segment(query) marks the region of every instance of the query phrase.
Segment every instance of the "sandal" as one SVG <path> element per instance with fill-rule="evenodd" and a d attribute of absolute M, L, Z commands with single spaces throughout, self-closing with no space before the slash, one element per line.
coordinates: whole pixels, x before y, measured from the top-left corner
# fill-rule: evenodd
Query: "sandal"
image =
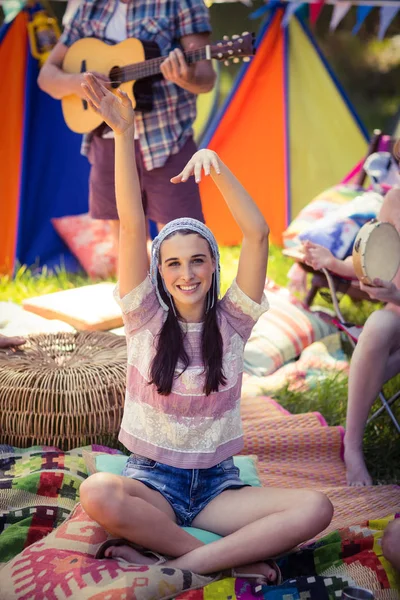
<path fill-rule="evenodd" d="M 276 575 L 276 578 L 273 582 L 269 581 L 267 577 L 261 574 L 251 573 L 240 573 L 240 567 L 231 569 L 230 576 L 245 579 L 257 580 L 255 582 L 261 585 L 264 584 L 268 586 L 279 586 L 282 582 L 282 576 L 281 571 L 277 563 L 274 560 L 270 559 L 269 560 L 263 561 L 271 567 L 275 571 Z"/>
<path fill-rule="evenodd" d="M 105 552 L 109 547 L 114 546 L 128 546 L 139 552 L 144 556 L 158 559 L 156 562 L 151 564 L 150 566 L 158 566 L 166 562 L 167 558 L 153 551 L 145 549 L 142 547 L 134 543 L 122 538 L 115 538 L 113 539 L 108 539 L 100 546 L 95 555 L 95 559 L 106 559 L 109 557 L 105 556 Z M 135 564 L 134 562 L 129 564 Z"/>

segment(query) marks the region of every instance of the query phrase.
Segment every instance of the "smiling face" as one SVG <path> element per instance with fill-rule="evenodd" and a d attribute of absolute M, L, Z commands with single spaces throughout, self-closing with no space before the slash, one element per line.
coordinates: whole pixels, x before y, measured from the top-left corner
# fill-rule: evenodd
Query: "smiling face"
<path fill-rule="evenodd" d="M 160 261 L 159 270 L 167 290 L 173 298 L 181 316 L 185 318 L 187 314 L 197 310 L 199 318 L 204 314 L 206 296 L 212 282 L 212 276 L 215 270 L 215 262 L 211 255 L 210 248 L 207 241 L 196 233 L 184 235 L 178 233 L 163 241 L 160 250 Z"/>

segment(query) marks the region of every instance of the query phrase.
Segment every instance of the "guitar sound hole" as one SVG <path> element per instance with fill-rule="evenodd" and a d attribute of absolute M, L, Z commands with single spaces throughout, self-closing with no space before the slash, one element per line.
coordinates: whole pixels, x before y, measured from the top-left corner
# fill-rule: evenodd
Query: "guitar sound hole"
<path fill-rule="evenodd" d="M 118 88 L 123 81 L 122 80 L 122 74 L 120 68 L 121 67 L 116 66 L 111 69 L 110 74 L 111 87 L 114 89 Z"/>

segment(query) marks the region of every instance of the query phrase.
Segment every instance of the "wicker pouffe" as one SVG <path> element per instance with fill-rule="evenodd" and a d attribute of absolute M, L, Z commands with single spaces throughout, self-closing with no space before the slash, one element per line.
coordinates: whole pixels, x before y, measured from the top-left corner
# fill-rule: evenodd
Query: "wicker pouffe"
<path fill-rule="evenodd" d="M 122 417 L 125 392 L 127 351 L 125 338 L 106 332 L 64 332 L 28 336 L 28 343 L 20 350 L 0 350 L 0 443 L 21 447 L 36 445 L 54 445 L 64 450 L 95 443 L 115 446 Z"/>

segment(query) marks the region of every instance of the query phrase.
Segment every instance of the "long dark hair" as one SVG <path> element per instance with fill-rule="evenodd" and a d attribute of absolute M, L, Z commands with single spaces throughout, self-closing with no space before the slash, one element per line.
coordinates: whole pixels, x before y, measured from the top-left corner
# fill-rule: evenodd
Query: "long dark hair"
<path fill-rule="evenodd" d="M 164 288 L 162 278 L 158 271 L 157 276 L 157 283 L 158 289 L 163 299 L 169 308 L 166 319 L 158 336 L 156 354 L 153 360 L 150 372 L 151 378 L 150 384 L 156 385 L 158 394 L 169 395 L 172 389 L 174 378 L 183 374 L 189 365 L 190 359 L 184 347 L 184 334 L 178 320 L 178 312 L 171 297 Z M 212 283 L 206 297 L 206 312 L 202 332 L 201 346 L 205 377 L 204 393 L 207 395 L 219 389 L 219 385 L 223 385 L 227 382 L 223 370 L 223 344 L 217 318 L 217 307 L 218 295 L 215 272 L 212 276 Z M 184 229 L 170 235 L 167 239 L 178 233 L 184 235 L 195 233 L 189 229 Z M 176 364 L 181 360 L 183 367 L 179 374 L 175 375 Z"/>

